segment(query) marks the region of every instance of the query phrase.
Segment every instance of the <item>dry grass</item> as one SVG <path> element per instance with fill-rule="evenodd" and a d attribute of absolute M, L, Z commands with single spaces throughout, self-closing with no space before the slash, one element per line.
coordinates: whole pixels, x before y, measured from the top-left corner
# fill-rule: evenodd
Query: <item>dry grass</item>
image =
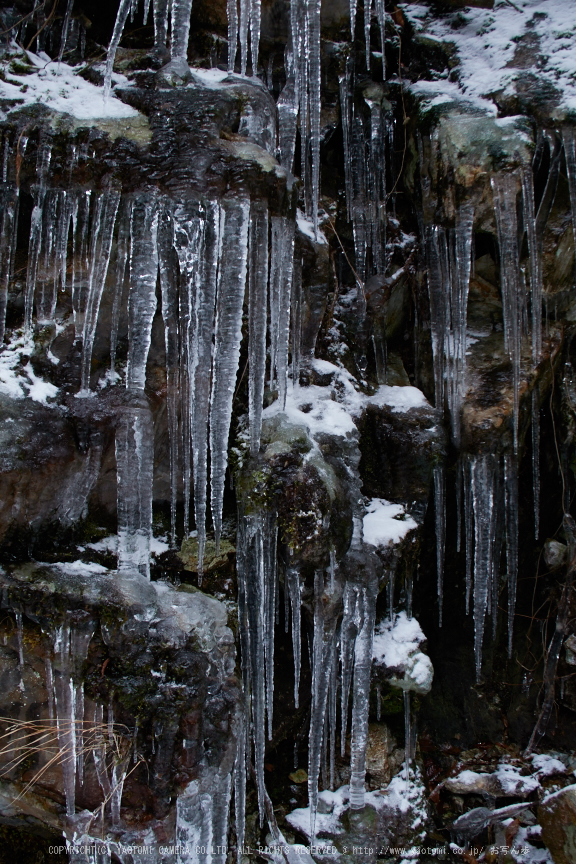
<path fill-rule="evenodd" d="M 23 797 L 49 771 L 58 765 L 63 768 L 73 760 L 92 755 L 98 772 L 98 763 L 106 769 L 107 776 L 115 765 L 122 770 L 127 765 L 133 743 L 133 735 L 127 726 L 87 720 L 70 721 L 51 719 L 27 721 L 16 720 L 0 716 L 0 728 L 5 729 L 0 736 L 0 778 L 4 778 L 21 768 L 30 760 L 43 762 L 23 788 L 15 800 Z M 109 784 L 111 790 L 105 789 L 105 804 L 116 790 Z"/>

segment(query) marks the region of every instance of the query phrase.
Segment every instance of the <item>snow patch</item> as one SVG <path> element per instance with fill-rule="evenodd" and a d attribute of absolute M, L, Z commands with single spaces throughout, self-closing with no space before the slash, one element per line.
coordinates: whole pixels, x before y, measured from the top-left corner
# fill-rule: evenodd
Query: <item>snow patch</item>
<path fill-rule="evenodd" d="M 0 80 L 0 98 L 8 100 L 18 100 L 20 107 L 40 103 L 58 112 L 66 113 L 80 120 L 109 119 L 120 119 L 136 117 L 140 112 L 111 95 L 105 100 L 103 93 L 103 89 L 83 79 L 78 74 L 84 66 L 72 67 L 65 63 L 52 60 L 46 55 L 36 55 L 26 51 L 26 58 L 35 70 L 29 74 L 18 74 L 11 71 L 9 64 L 2 64 L 4 80 Z"/>
<path fill-rule="evenodd" d="M 13 341 L 3 347 L 0 353 L 0 392 L 14 399 L 19 399 L 27 397 L 43 404 L 49 404 L 48 400 L 56 399 L 59 391 L 57 387 L 43 380 L 35 374 L 29 361 L 29 357 L 34 351 L 34 344 L 31 337 L 17 336 Z"/>
<path fill-rule="evenodd" d="M 410 531 L 417 528 L 417 524 L 413 518 L 407 514 L 403 505 L 389 502 L 384 499 L 375 498 L 371 500 L 367 508 L 367 512 L 363 520 L 363 538 L 365 543 L 377 547 L 382 547 L 399 543 L 406 535 Z"/>
<path fill-rule="evenodd" d="M 109 572 L 107 568 L 94 562 L 85 562 L 81 560 L 78 560 L 73 562 L 58 562 L 53 565 L 54 566 L 67 575 L 83 575 L 96 574 L 101 575 Z"/>

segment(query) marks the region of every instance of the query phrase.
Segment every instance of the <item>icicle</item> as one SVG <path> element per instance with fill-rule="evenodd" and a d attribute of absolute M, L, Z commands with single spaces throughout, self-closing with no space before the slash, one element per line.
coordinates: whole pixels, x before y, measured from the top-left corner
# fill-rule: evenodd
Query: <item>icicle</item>
<path fill-rule="evenodd" d="M 130 245 L 131 201 L 125 197 L 121 202 L 118 217 L 118 230 L 115 280 L 110 341 L 110 372 L 115 375 L 115 369 L 119 322 L 126 280 L 126 272 Z"/>
<path fill-rule="evenodd" d="M 381 685 L 377 683 L 376 688 L 376 716 L 377 722 L 381 722 Z"/>
<path fill-rule="evenodd" d="M 190 394 L 191 415 L 190 426 L 192 440 L 195 518 L 198 541 L 198 563 L 199 585 L 202 580 L 205 539 L 208 463 L 207 459 L 210 403 L 210 373 L 212 361 L 212 348 L 219 258 L 221 254 L 221 238 L 220 234 L 221 216 L 219 204 L 208 201 L 205 210 L 205 221 L 203 237 L 203 252 L 196 282 L 196 294 L 194 299 L 195 323 L 192 336 L 191 363 L 192 370 L 190 378 L 192 390 Z M 228 432 L 227 428 L 225 433 L 227 441 Z"/>
<path fill-rule="evenodd" d="M 54 690 L 58 739 L 66 803 L 66 816 L 73 816 L 75 812 L 75 793 L 78 758 L 78 743 L 76 731 L 77 723 L 82 723 L 84 717 L 77 714 L 78 690 L 82 687 L 82 683 L 75 684 L 87 656 L 89 647 L 94 631 L 94 623 L 89 620 L 81 625 L 81 629 L 72 628 L 67 622 L 60 626 L 53 635 L 54 661 Z M 83 698 L 79 704 L 83 706 Z"/>
<path fill-rule="evenodd" d="M 321 78 L 320 55 L 320 0 L 293 0 L 290 7 L 291 17 L 291 34 L 294 59 L 300 117 L 302 167 L 300 176 L 305 188 L 306 208 L 307 214 L 313 221 L 316 234 L 318 229 L 318 207 L 320 184 L 320 90 Z"/>
<path fill-rule="evenodd" d="M 159 214 L 158 227 L 158 255 L 166 357 L 167 403 L 170 467 L 170 501 L 171 517 L 170 540 L 173 549 L 176 542 L 176 509 L 178 486 L 179 448 L 178 429 L 178 414 L 180 390 L 180 329 L 177 260 L 174 248 L 174 228 L 170 206 L 165 206 Z"/>
<path fill-rule="evenodd" d="M 111 85 L 114 62 L 116 54 L 131 7 L 132 0 L 120 0 L 118 11 L 112 36 L 108 49 L 105 74 L 104 79 L 104 99 L 108 97 L 111 89 Z"/>
<path fill-rule="evenodd" d="M 348 222 L 352 220 L 353 186 L 352 187 L 351 151 L 352 93 L 352 80 L 354 69 L 352 56 L 348 56 L 346 60 L 344 73 L 339 79 L 340 109 L 343 139 L 345 184 L 347 211 Z"/>
<path fill-rule="evenodd" d="M 501 264 L 501 283 L 504 325 L 504 341 L 513 367 L 513 398 L 514 406 L 513 427 L 514 453 L 518 453 L 519 393 L 522 327 L 525 303 L 524 291 L 519 274 L 518 233 L 516 205 L 518 186 L 518 179 L 516 173 L 493 176 L 492 182 Z"/>
<path fill-rule="evenodd" d="M 446 299 L 449 294 L 447 285 L 448 279 L 448 256 L 445 232 L 440 228 L 435 226 L 428 229 L 425 237 L 426 255 L 428 263 L 428 280 L 430 311 L 431 336 L 433 356 L 435 389 L 435 405 L 437 409 L 443 409 L 444 403 L 444 347 L 446 343 Z"/>
<path fill-rule="evenodd" d="M 273 698 L 274 692 L 274 642 L 276 615 L 277 563 L 277 544 L 278 530 L 275 514 L 267 514 L 263 519 L 263 530 L 262 535 L 264 582 L 264 614 L 263 629 L 266 682 L 266 710 L 268 725 L 268 739 L 272 741 Z"/>
<path fill-rule="evenodd" d="M 260 513 L 248 516 L 239 513 L 238 526 L 238 556 L 237 563 L 239 590 L 239 619 L 240 623 L 244 690 L 251 706 L 251 726 L 254 743 L 254 758 L 259 810 L 261 825 L 264 817 L 264 790 L 265 714 L 266 699 L 265 672 L 266 667 L 264 638 L 265 614 L 265 561 L 263 539 L 264 515 Z"/>
<path fill-rule="evenodd" d="M 290 599 L 291 607 L 292 637 L 292 649 L 294 665 L 294 697 L 295 707 L 299 709 L 299 689 L 301 665 L 301 589 L 300 584 L 299 571 L 295 568 L 288 567 L 285 574 L 285 578 Z"/>
<path fill-rule="evenodd" d="M 354 674 L 352 708 L 351 749 L 350 809 L 362 809 L 364 805 L 365 781 L 365 761 L 368 727 L 370 685 L 376 605 L 377 588 L 375 584 L 365 586 L 354 586 L 357 593 L 357 601 L 356 636 L 354 646 Z"/>
<path fill-rule="evenodd" d="M 472 497 L 472 485 L 470 463 L 462 465 L 462 469 L 464 490 L 464 511 L 465 533 L 466 571 L 466 614 L 470 613 L 470 602 L 472 582 L 473 556 L 474 516 Z"/>
<path fill-rule="evenodd" d="M 187 55 L 190 26 L 190 19 L 192 4 L 192 0 L 172 0 L 171 5 L 171 60 L 182 61 L 187 67 Z"/>
<path fill-rule="evenodd" d="M 403 690 L 404 708 L 405 741 L 405 758 L 404 762 L 405 772 L 405 778 L 406 784 L 410 782 L 411 749 L 411 717 L 410 694 L 409 690 Z"/>
<path fill-rule="evenodd" d="M 481 678 L 482 648 L 485 617 L 493 569 L 494 549 L 494 498 L 495 468 L 493 456 L 487 455 L 476 457 L 470 460 L 470 476 L 472 505 L 474 516 L 475 548 L 474 559 L 474 579 L 473 608 L 475 637 L 474 642 L 476 673 L 477 681 Z"/>
<path fill-rule="evenodd" d="M 243 699 L 238 711 L 236 732 L 237 748 L 234 772 L 235 821 L 237 848 L 237 864 L 242 864 L 245 829 L 246 801 L 246 739 L 247 735 L 246 710 Z"/>
<path fill-rule="evenodd" d="M 522 173 L 522 182 L 524 223 L 527 236 L 530 260 L 531 315 L 532 319 L 532 362 L 535 367 L 540 361 L 542 344 L 542 294 L 543 290 L 542 273 L 541 248 L 540 241 L 537 235 L 534 196 L 533 176 L 531 168 L 525 168 Z"/>
<path fill-rule="evenodd" d="M 314 632 L 312 662 L 312 699 L 309 740 L 308 790 L 310 813 L 310 830 L 311 842 L 314 842 L 318 795 L 318 784 L 321 760 L 323 735 L 333 654 L 335 647 L 335 616 L 326 617 L 323 600 L 324 590 L 324 572 L 319 570 L 315 572 L 314 591 Z"/>
<path fill-rule="evenodd" d="M 291 326 L 292 344 L 291 350 L 292 358 L 292 387 L 299 387 L 300 377 L 301 349 L 302 333 L 302 274 L 301 259 L 294 262 L 294 266 L 292 284 L 292 294 L 290 303 L 292 322 Z"/>
<path fill-rule="evenodd" d="M 445 512 L 446 505 L 445 496 L 446 492 L 445 487 L 444 465 L 436 465 L 433 470 L 434 482 L 435 504 L 436 547 L 437 569 L 437 591 L 439 610 L 439 626 L 442 627 L 443 595 L 443 584 L 445 549 L 445 521 L 446 517 Z"/>
<path fill-rule="evenodd" d="M 235 71 L 235 67 L 238 43 L 238 15 L 237 0 L 227 0 L 228 37 L 228 72 L 232 75 Z"/>
<path fill-rule="evenodd" d="M 338 657 L 335 649 L 332 658 L 332 664 L 329 688 L 328 709 L 329 745 L 329 769 L 330 773 L 329 778 L 329 789 L 334 792 L 335 784 L 335 767 L 336 745 L 337 704 L 338 674 Z"/>
<path fill-rule="evenodd" d="M 533 482 L 534 514 L 534 521 L 535 539 L 537 540 L 539 536 L 540 504 L 540 409 L 537 391 L 535 387 L 532 392 L 532 416 L 531 421 L 532 443 L 532 460 Z"/>
<path fill-rule="evenodd" d="M 43 224 L 43 212 L 46 195 L 46 187 L 48 171 L 52 152 L 51 144 L 45 143 L 39 148 L 36 168 L 37 178 L 36 192 L 34 196 L 35 201 L 31 217 L 25 299 L 25 329 L 29 334 L 32 329 L 32 325 L 34 309 L 34 298 L 42 236 Z"/>
<path fill-rule="evenodd" d="M 8 295 L 8 287 L 11 276 L 16 244 L 18 213 L 18 190 L 4 189 L 1 194 L 0 237 L 0 347 L 4 341 L 6 314 Z"/>
<path fill-rule="evenodd" d="M 572 220 L 574 239 L 574 249 L 576 257 L 576 139 L 574 127 L 564 126 L 562 131 L 569 187 L 572 215 Z"/>
<path fill-rule="evenodd" d="M 321 0 L 307 0 L 307 15 L 309 34 L 308 48 L 309 78 L 308 82 L 309 88 L 310 143 L 312 167 L 311 197 L 312 217 L 316 235 L 318 231 L 318 212 L 320 189 L 320 122 L 321 100 L 320 18 Z"/>
<path fill-rule="evenodd" d="M 457 523 L 456 544 L 456 550 L 459 554 L 461 550 L 462 528 L 462 514 L 463 502 L 462 497 L 463 491 L 462 462 L 458 458 L 456 466 L 456 519 Z"/>
<path fill-rule="evenodd" d="M 364 0 L 364 23 L 365 45 L 365 51 L 366 67 L 369 71 L 370 67 L 371 50 L 370 43 L 370 34 L 372 10 L 372 6 L 373 0 Z"/>
<path fill-rule="evenodd" d="M 120 199 L 120 191 L 111 189 L 101 193 L 97 199 L 92 232 L 90 272 L 88 282 L 88 293 L 83 327 L 81 373 L 81 391 L 86 394 L 90 388 L 90 377 L 93 347 L 101 299 L 109 264 L 115 221 Z"/>
<path fill-rule="evenodd" d="M 296 87 L 294 73 L 287 77 L 286 83 L 277 101 L 278 129 L 278 158 L 282 167 L 291 172 L 294 168 L 294 158 L 296 145 L 297 123 L 298 108 Z"/>
<path fill-rule="evenodd" d="M 506 548 L 508 579 L 508 656 L 511 657 L 512 653 L 513 631 L 515 608 L 518 567 L 518 511 L 519 507 L 518 494 L 518 470 L 516 460 L 507 454 L 504 458 L 505 502 L 506 536 Z"/>
<path fill-rule="evenodd" d="M 357 0 L 349 0 L 350 20 L 350 31 L 352 42 L 354 41 L 355 33 L 355 25 L 357 9 Z"/>
<path fill-rule="evenodd" d="M 250 37 L 251 47 L 252 75 L 257 76 L 261 23 L 261 0 L 251 0 L 250 15 Z"/>
<path fill-rule="evenodd" d="M 452 425 L 453 440 L 457 445 L 460 441 L 460 418 L 462 401 L 464 394 L 464 380 L 466 365 L 466 346 L 467 310 L 471 264 L 471 252 L 474 211 L 472 204 L 468 202 L 457 209 L 450 278 L 449 323 L 448 341 L 445 347 L 447 362 L 448 401 Z"/>
<path fill-rule="evenodd" d="M 141 200 L 135 201 L 132 210 L 131 229 L 130 278 L 129 307 L 129 343 L 126 376 L 127 389 L 143 391 L 145 386 L 146 366 L 151 340 L 152 321 L 156 310 L 156 288 L 158 276 L 158 253 L 157 249 L 158 205 L 151 189 Z"/>
<path fill-rule="evenodd" d="M 241 75 L 246 76 L 248 53 L 248 39 L 250 20 L 250 8 L 251 4 L 250 0 L 240 0 L 239 19 L 239 35 L 241 58 Z"/>
<path fill-rule="evenodd" d="M 115 446 L 117 470 L 118 548 L 118 571 L 137 571 L 149 578 L 150 545 L 152 518 L 152 486 L 154 433 L 151 413 L 148 406 L 134 407 L 126 405 L 118 421 Z"/>
<path fill-rule="evenodd" d="M 228 459 L 228 440 L 232 410 L 232 404 L 239 360 L 242 320 L 242 314 L 246 277 L 249 214 L 250 206 L 246 199 L 226 201 L 223 208 L 224 212 L 216 317 L 210 421 L 211 477 L 211 503 L 216 545 L 218 550 L 220 539 L 225 477 Z"/>
<path fill-rule="evenodd" d="M 173 214 L 174 224 L 174 243 L 179 262 L 180 274 L 179 309 L 178 313 L 180 332 L 180 382 L 181 404 L 180 410 L 182 431 L 181 442 L 184 503 L 184 529 L 186 535 L 189 530 L 192 443 L 191 432 L 192 407 L 194 394 L 194 360 L 195 352 L 192 344 L 195 333 L 195 304 L 198 267 L 203 251 L 205 222 L 200 212 L 198 202 L 191 200 L 185 200 L 176 206 Z M 196 441 L 196 446 L 201 447 L 201 441 Z M 206 371 L 208 379 L 210 366 Z M 199 394 L 200 402 L 204 402 Z M 173 362 L 177 362 L 176 355 Z M 201 490 L 194 491 L 200 494 Z"/>
<path fill-rule="evenodd" d="M 160 55 L 167 46 L 168 38 L 168 20 L 170 4 L 169 0 L 153 0 L 154 39 L 154 48 Z"/>
<path fill-rule="evenodd" d="M 290 326 L 290 307 L 294 254 L 294 222 L 283 217 L 271 217 L 271 239 L 269 291 L 270 315 L 270 358 L 271 378 L 275 374 L 280 403 L 284 408 L 286 399 Z"/>
<path fill-rule="evenodd" d="M 70 22 L 74 1 L 75 0 L 68 0 L 63 24 L 61 34 L 61 42 L 58 57 L 58 63 L 62 61 L 63 56 L 66 46 Z"/>
<path fill-rule="evenodd" d="M 268 269 L 268 212 L 266 207 L 262 205 L 257 206 L 252 204 L 250 232 L 249 306 L 249 413 L 250 451 L 253 456 L 257 455 L 260 445 L 266 362 L 267 289 Z"/>

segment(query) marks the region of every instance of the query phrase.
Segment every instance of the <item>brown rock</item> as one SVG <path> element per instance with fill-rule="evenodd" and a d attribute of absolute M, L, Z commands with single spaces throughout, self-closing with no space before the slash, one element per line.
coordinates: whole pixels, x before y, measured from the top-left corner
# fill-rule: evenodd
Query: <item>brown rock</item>
<path fill-rule="evenodd" d="M 576 783 L 563 789 L 544 800 L 538 809 L 538 819 L 542 829 L 542 839 L 552 855 L 555 864 L 576 864 Z"/>

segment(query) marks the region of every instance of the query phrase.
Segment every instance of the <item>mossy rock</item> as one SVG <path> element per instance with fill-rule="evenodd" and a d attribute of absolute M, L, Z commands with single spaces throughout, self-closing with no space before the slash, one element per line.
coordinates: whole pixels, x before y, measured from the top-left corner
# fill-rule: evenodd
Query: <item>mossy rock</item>
<path fill-rule="evenodd" d="M 235 547 L 227 540 L 221 538 L 219 554 L 216 553 L 216 545 L 214 541 L 207 539 L 205 546 L 203 569 L 205 573 L 217 570 L 228 565 L 231 557 L 235 554 Z M 195 573 L 198 573 L 198 539 L 191 537 L 183 542 L 181 550 L 177 555 L 182 562 L 185 570 Z"/>

